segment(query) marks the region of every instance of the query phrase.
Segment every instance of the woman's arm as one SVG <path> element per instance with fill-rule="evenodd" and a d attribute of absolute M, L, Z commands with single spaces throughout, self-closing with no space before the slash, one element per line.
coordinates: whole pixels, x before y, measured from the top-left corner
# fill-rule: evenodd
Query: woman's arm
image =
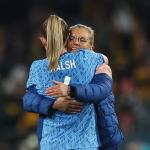
<path fill-rule="evenodd" d="M 96 69 L 96 73 L 94 76 L 92 80 L 89 84 L 84 85 L 76 84 L 68 86 L 60 82 L 54 81 L 54 82 L 56 85 L 52 87 L 50 87 L 46 90 L 46 94 L 50 96 L 64 96 L 69 95 L 72 97 L 73 97 L 78 100 L 86 102 L 98 102 L 103 100 L 109 95 L 112 90 L 112 73 L 110 68 L 108 65 L 104 64 L 103 66 L 98 67 L 97 71 Z"/>
<path fill-rule="evenodd" d="M 23 107 L 25 111 L 37 113 L 45 115 L 49 115 L 49 112 L 50 106 L 51 108 L 54 102 L 56 100 L 52 98 L 48 98 L 38 94 L 36 90 L 35 86 L 30 86 L 32 87 L 29 87 L 27 91 L 23 97 Z"/>
<path fill-rule="evenodd" d="M 70 96 L 75 98 L 76 99 L 80 101 L 89 102 L 99 102 L 103 100 L 105 100 L 106 97 L 108 97 L 112 90 L 112 79 L 107 75 L 103 73 L 102 74 L 98 74 L 94 75 L 94 76 L 91 82 L 89 82 L 91 83 L 84 86 L 82 85 L 71 85 L 70 88 Z"/>
<path fill-rule="evenodd" d="M 76 113 L 81 111 L 82 107 L 82 103 L 78 102 L 74 100 L 70 97 L 60 97 L 56 99 L 52 98 L 48 98 L 42 95 L 38 94 L 35 87 L 33 86 L 29 88 L 28 89 L 24 96 L 23 97 L 23 106 L 25 111 L 37 113 L 45 115 L 51 115 L 57 110 L 68 113 Z"/>

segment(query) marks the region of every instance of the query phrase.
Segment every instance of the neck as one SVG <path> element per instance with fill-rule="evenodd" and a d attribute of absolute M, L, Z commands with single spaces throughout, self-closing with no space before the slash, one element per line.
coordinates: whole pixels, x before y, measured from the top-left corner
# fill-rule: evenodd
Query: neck
<path fill-rule="evenodd" d="M 68 51 L 64 48 L 62 51 L 63 52 L 59 55 L 62 55 L 66 52 Z"/>

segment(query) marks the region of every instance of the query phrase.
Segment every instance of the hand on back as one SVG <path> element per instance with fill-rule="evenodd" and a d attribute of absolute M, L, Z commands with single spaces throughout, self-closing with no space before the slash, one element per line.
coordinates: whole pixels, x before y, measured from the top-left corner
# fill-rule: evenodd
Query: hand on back
<path fill-rule="evenodd" d="M 61 97 L 57 98 L 53 105 L 53 108 L 60 111 L 67 113 L 77 113 L 81 111 L 82 107 L 82 103 L 78 102 L 70 97 L 68 96 L 64 97 Z"/>
<path fill-rule="evenodd" d="M 103 64 L 96 69 L 96 74 L 104 73 L 111 77 L 112 79 L 112 71 L 110 67 L 106 64 L 105 63 Z"/>

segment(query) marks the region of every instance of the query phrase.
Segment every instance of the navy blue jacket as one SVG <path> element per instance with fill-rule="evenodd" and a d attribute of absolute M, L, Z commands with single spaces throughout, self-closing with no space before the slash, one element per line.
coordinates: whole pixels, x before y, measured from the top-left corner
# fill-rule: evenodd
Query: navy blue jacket
<path fill-rule="evenodd" d="M 121 142 L 123 138 L 122 134 L 118 126 L 118 122 L 114 106 L 114 97 L 112 93 L 112 80 L 108 75 L 104 74 L 98 74 L 93 77 L 93 78 L 90 84 L 84 85 L 71 85 L 71 91 L 73 91 L 71 96 L 75 96 L 73 97 L 79 101 L 90 102 L 94 103 L 95 110 L 97 115 L 97 120 L 99 136 L 101 142 L 103 147 L 100 148 L 100 150 L 116 150 L 118 146 Z M 52 106 L 55 100 L 56 99 L 48 98 L 38 94 L 35 88 L 36 87 L 31 87 L 25 94 L 23 97 L 23 105 L 25 110 L 31 112 L 39 113 L 41 115 L 49 115 L 49 113 L 52 109 Z"/>
<path fill-rule="evenodd" d="M 114 96 L 112 92 L 112 80 L 108 75 L 104 74 L 98 74 L 96 75 L 95 75 L 90 83 L 91 84 L 85 85 L 87 86 L 77 85 L 73 85 L 71 86 L 72 94 L 73 97 L 78 100 L 86 102 L 90 102 L 94 103 L 95 111 L 96 111 L 98 128 L 99 136 L 101 142 L 103 147 L 100 148 L 100 150 L 116 150 L 117 148 L 121 143 L 123 139 L 123 136 L 121 131 L 118 126 L 118 121 L 117 116 L 115 112 L 115 108 L 114 106 L 115 100 Z"/>

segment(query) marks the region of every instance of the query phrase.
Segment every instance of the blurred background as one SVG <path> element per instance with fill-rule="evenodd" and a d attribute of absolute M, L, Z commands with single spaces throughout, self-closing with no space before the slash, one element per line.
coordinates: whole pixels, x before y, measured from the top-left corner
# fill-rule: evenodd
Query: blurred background
<path fill-rule="evenodd" d="M 95 48 L 97 52 L 101 52 L 109 58 L 111 67 L 113 71 L 114 85 L 114 91 L 116 98 L 116 108 L 121 128 L 124 134 L 125 139 L 121 146 L 120 150 L 150 150 L 150 76 L 150 0 L 74 0 L 76 1 L 68 0 L 15 0 L 11 1 L 7 0 L 0 0 L 0 150 L 36 150 L 38 149 L 36 133 L 37 115 L 30 113 L 24 113 L 22 106 L 22 97 L 25 92 L 25 85 L 28 75 L 30 65 L 33 60 L 43 58 L 45 53 L 38 39 L 37 32 L 45 17 L 51 13 L 56 14 L 65 19 L 69 25 L 80 23 L 90 26 L 95 30 Z"/>

